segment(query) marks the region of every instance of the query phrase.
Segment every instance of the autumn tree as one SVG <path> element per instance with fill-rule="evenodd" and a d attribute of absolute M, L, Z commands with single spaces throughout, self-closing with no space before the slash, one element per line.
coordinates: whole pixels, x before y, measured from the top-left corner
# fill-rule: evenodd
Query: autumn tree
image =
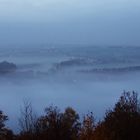
<path fill-rule="evenodd" d="M 92 112 L 90 113 L 89 113 L 86 115 L 84 117 L 81 128 L 80 133 L 80 140 L 93 140 L 94 136 L 94 132 L 96 124 L 95 126 L 95 119 Z"/>
<path fill-rule="evenodd" d="M 65 113 L 61 113 L 59 109 L 56 107 L 50 106 L 50 107 L 45 109 L 45 115 L 43 116 L 38 119 L 38 131 L 41 139 L 44 140 L 44 139 L 51 140 L 59 140 L 57 139 L 66 140 L 77 140 L 78 136 L 79 128 L 80 130 L 79 115 L 71 108 L 66 108 L 64 112 Z"/>
<path fill-rule="evenodd" d="M 140 138 L 140 133 L 139 135 L 140 129 L 140 116 L 139 107 L 138 96 L 136 92 L 131 92 L 133 93 L 128 92 L 124 92 L 115 106 L 112 110 L 108 110 L 104 119 L 105 120 L 101 122 L 96 129 L 96 140 L 139 140 Z"/>

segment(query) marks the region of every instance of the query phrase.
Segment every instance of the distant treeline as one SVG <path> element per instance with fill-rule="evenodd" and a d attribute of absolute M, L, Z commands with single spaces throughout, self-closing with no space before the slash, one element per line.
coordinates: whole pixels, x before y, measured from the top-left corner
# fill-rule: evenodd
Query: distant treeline
<path fill-rule="evenodd" d="M 52 106 L 47 107 L 43 116 L 37 117 L 34 113 L 30 102 L 24 102 L 24 106 L 21 110 L 21 115 L 19 119 L 19 127 L 21 128 L 19 134 L 14 134 L 12 130 L 8 129 L 4 123 L 9 119 L 1 110 L 0 113 L 0 140 L 140 140 L 140 107 L 138 98 L 138 94 L 135 92 L 124 92 L 112 109 L 106 111 L 102 121 L 96 122 L 92 112 L 86 114 L 81 120 L 78 113 L 74 109 L 70 107 L 66 108 L 64 112 L 61 112 L 58 107 Z"/>

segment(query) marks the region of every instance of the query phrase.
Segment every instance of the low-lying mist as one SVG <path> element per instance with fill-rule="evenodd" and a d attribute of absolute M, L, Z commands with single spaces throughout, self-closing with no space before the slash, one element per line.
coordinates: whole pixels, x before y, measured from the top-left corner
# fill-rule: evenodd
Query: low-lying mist
<path fill-rule="evenodd" d="M 68 106 L 75 108 L 81 115 L 91 110 L 95 115 L 96 119 L 102 119 L 103 116 L 107 108 L 111 108 L 120 96 L 124 90 L 129 91 L 135 90 L 136 92 L 140 92 L 140 85 L 139 87 L 140 80 L 139 55 L 140 49 L 136 47 L 137 51 L 136 51 L 131 48 L 90 48 L 81 48 L 76 48 L 69 49 L 59 48 L 42 48 L 44 49 L 37 48 L 23 49 L 3 50 L 0 56 L 1 61 L 6 61 L 11 62 L 17 66 L 15 71 L 0 74 L 0 109 L 4 111 L 8 115 L 10 119 L 8 123 L 9 127 L 16 128 L 18 122 L 14 121 L 20 116 L 20 109 L 22 105 L 24 100 L 29 100 L 35 110 L 36 114 L 42 114 L 45 107 L 53 104 L 57 106 L 62 109 L 62 110 Z M 117 51 L 119 53 L 114 53 Z"/>

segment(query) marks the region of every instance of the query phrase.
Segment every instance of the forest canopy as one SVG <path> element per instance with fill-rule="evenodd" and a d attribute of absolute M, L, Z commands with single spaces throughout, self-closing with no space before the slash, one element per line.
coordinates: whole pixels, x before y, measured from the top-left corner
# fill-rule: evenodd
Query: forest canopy
<path fill-rule="evenodd" d="M 138 94 L 135 92 L 124 92 L 112 109 L 107 110 L 104 117 L 101 121 L 97 122 L 95 120 L 94 114 L 91 112 L 87 114 L 81 119 L 80 116 L 72 107 L 68 107 L 62 112 L 57 106 L 52 106 L 46 107 L 44 111 L 44 115 L 38 117 L 34 114 L 32 106 L 30 102 L 24 102 L 24 106 L 21 110 L 21 115 L 19 119 L 20 134 L 14 134 L 13 131 L 8 128 L 5 123 L 9 118 L 0 110 L 0 140 L 139 140 L 140 138 L 140 107 L 138 98 Z"/>

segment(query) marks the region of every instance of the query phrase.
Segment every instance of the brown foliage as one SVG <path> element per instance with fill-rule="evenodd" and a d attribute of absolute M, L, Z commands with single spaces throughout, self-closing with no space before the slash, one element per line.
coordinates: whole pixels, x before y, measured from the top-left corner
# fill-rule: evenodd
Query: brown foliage
<path fill-rule="evenodd" d="M 14 135 L 13 137 L 12 131 L 8 130 L 5 126 L 4 122 L 7 120 L 7 116 L 5 116 L 0 110 L 0 140 L 13 140 L 11 139 L 18 140 L 139 140 L 140 138 L 140 111 L 139 106 L 138 97 L 137 93 L 133 92 L 132 93 L 128 92 L 124 92 L 118 101 L 115 105 L 113 109 L 107 111 L 103 120 L 95 124 L 95 120 L 93 115 L 92 112 L 84 116 L 83 121 L 81 122 L 78 114 L 74 109 L 70 108 L 71 107 L 66 108 L 64 112 L 62 112 L 56 107 L 51 106 L 45 109 L 45 114 L 39 118 L 35 119 L 33 114 L 31 104 L 26 103 L 23 110 L 22 111 L 22 115 L 20 120 L 21 126 L 21 133 L 15 137 Z"/>

